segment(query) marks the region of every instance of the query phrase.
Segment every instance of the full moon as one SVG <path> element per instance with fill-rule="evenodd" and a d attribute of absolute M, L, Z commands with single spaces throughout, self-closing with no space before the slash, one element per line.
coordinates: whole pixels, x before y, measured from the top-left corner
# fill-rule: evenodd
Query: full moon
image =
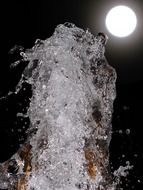
<path fill-rule="evenodd" d="M 108 30 L 112 35 L 119 37 L 124 37 L 128 36 L 135 30 L 137 23 L 137 19 L 135 14 L 133 10 L 130 8 L 126 6 L 121 5 L 119 6 L 113 7 L 108 13 L 106 17 L 105 23 Z"/>

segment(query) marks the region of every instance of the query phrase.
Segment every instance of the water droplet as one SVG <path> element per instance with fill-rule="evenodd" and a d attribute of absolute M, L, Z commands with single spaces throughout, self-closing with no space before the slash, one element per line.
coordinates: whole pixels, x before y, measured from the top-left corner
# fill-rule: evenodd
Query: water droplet
<path fill-rule="evenodd" d="M 126 129 L 126 134 L 129 135 L 130 133 L 130 129 Z"/>

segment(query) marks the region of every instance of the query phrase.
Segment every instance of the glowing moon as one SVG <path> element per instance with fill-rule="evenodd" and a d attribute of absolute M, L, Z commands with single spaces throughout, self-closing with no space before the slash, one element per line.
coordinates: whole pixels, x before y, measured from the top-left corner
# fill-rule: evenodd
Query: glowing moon
<path fill-rule="evenodd" d="M 135 30 L 137 23 L 137 19 L 135 14 L 133 10 L 130 8 L 129 7 L 120 5 L 120 6 L 113 7 L 108 13 L 106 17 L 106 22 L 105 20 L 106 26 L 107 28 L 112 35 L 119 37 L 125 37 L 129 35 Z"/>

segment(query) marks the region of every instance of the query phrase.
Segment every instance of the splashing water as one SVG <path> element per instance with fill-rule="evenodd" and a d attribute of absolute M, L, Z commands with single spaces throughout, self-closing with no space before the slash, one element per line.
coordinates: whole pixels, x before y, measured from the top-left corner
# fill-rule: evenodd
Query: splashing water
<path fill-rule="evenodd" d="M 58 25 L 52 37 L 45 40 L 37 40 L 33 48 L 24 52 L 21 48 L 21 55 L 24 61 L 29 61 L 28 65 L 23 72 L 22 77 L 16 88 L 16 94 L 21 88 L 24 81 L 32 85 L 32 96 L 29 109 L 25 115 L 18 113 L 18 116 L 30 117 L 30 128 L 28 131 L 28 140 L 18 152 L 10 160 L 0 165 L 0 188 L 5 188 L 21 190 L 76 190 L 80 189 L 85 190 L 115 190 L 120 181 L 120 176 L 126 176 L 126 170 L 131 169 L 130 164 L 125 167 L 120 166 L 112 175 L 109 168 L 109 145 L 111 138 L 111 120 L 113 109 L 113 104 L 116 94 L 115 88 L 116 74 L 113 68 L 109 66 L 104 56 L 106 40 L 106 36 L 100 32 L 98 36 L 94 36 L 87 30 L 85 31 L 68 22 L 64 25 Z M 10 173 L 8 169 L 10 165 L 15 174 Z M 21 61 L 17 61 L 12 66 L 17 66 Z M 13 159 L 13 162 L 9 162 Z"/>

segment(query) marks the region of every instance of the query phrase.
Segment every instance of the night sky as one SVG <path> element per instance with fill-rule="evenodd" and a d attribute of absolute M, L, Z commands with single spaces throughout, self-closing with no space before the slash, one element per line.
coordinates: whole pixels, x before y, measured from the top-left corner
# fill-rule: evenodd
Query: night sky
<path fill-rule="evenodd" d="M 20 78 L 24 66 L 19 66 L 18 68 L 11 71 L 9 67 L 10 63 L 14 61 L 18 58 L 18 54 L 14 57 L 8 55 L 8 51 L 15 45 L 20 45 L 30 49 L 33 46 L 36 39 L 45 39 L 51 36 L 56 26 L 66 22 L 71 22 L 84 29 L 88 28 L 95 35 L 99 32 L 105 32 L 109 38 L 106 47 L 106 51 L 105 55 L 110 65 L 111 65 L 116 69 L 117 75 L 117 97 L 114 103 L 113 126 L 113 135 L 110 148 L 111 164 L 115 170 L 121 165 L 125 165 L 126 161 L 130 161 L 131 165 L 134 165 L 134 169 L 130 173 L 123 185 L 124 189 L 132 189 L 139 190 L 143 189 L 143 138 L 142 132 L 143 124 L 142 120 L 143 98 L 143 0 L 99 0 L 101 1 L 93 0 L 52 0 L 28 1 L 14 0 L 1 7 L 3 9 L 2 24 L 1 28 L 5 35 L 5 40 L 3 48 L 4 52 L 2 55 L 0 73 L 0 97 L 6 95 L 9 90 L 13 91 L 15 86 Z M 20 143 L 23 143 L 26 138 L 25 129 L 21 131 L 21 126 L 26 122 L 28 127 L 28 121 L 19 121 L 16 117 L 17 110 L 25 109 L 23 105 L 28 105 L 27 97 L 30 97 L 30 87 L 26 85 L 26 90 L 20 92 L 21 94 L 17 96 L 11 95 L 13 96 L 0 100 L 0 163 L 7 159 L 16 152 Z M 137 18 L 137 26 L 134 32 L 130 36 L 123 38 L 114 37 L 108 32 L 105 26 L 105 18 L 108 11 L 116 5 L 127 5 L 135 11 Z M 130 134 L 127 133 L 130 129 Z"/>

